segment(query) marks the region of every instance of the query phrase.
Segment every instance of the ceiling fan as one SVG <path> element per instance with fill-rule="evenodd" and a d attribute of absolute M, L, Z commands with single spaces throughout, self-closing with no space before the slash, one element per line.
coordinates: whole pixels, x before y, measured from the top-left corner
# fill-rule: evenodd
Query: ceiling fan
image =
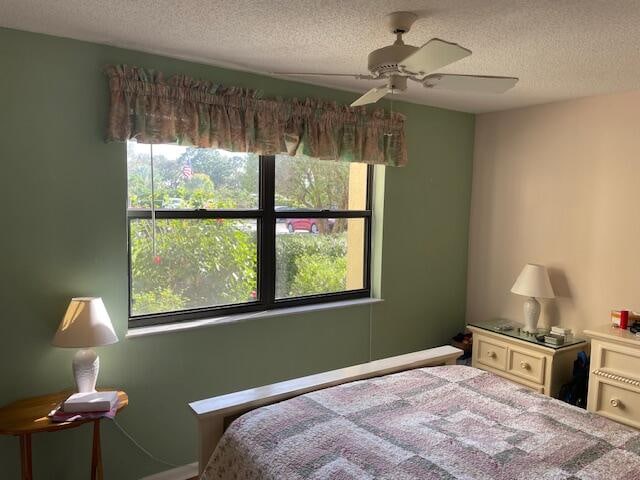
<path fill-rule="evenodd" d="M 434 71 L 471 55 L 471 51 L 457 44 L 434 38 L 420 47 L 405 44 L 402 37 L 419 17 L 411 12 L 395 12 L 387 15 L 387 22 L 391 32 L 397 37 L 393 44 L 373 51 L 368 56 L 369 75 L 357 74 L 292 72 L 273 72 L 274 75 L 307 76 L 342 76 L 365 80 L 387 80 L 385 84 L 372 88 L 351 104 L 352 107 L 375 103 L 389 93 L 393 94 L 407 90 L 407 79 L 420 83 L 427 88 L 499 94 L 509 90 L 519 81 L 517 77 L 489 76 L 433 73 Z"/>

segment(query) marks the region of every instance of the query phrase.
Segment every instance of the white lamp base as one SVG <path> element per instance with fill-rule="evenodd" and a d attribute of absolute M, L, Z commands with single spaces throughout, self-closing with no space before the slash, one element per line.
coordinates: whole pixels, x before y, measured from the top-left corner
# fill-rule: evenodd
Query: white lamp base
<path fill-rule="evenodd" d="M 80 393 L 84 393 L 95 392 L 95 388 L 99 369 L 99 358 L 96 352 L 91 349 L 82 349 L 77 351 L 73 358 L 73 372 L 77 390 Z"/>
<path fill-rule="evenodd" d="M 525 324 L 524 331 L 530 333 L 536 333 L 538 321 L 540 314 L 541 309 L 540 304 L 534 297 L 529 297 L 526 301 L 524 305 L 524 312 Z"/>

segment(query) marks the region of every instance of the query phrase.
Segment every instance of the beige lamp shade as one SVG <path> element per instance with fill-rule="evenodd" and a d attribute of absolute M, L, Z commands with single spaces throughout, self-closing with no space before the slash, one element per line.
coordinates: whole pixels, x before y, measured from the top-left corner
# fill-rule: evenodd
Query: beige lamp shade
<path fill-rule="evenodd" d="M 516 294 L 530 297 L 545 298 L 554 298 L 555 296 L 546 267 L 541 265 L 533 264 L 526 264 L 512 287 L 511 292 Z"/>
<path fill-rule="evenodd" d="M 60 324 L 52 342 L 54 346 L 76 348 L 86 348 L 111 344 L 118 342 L 118 338 L 114 330 L 109 316 L 101 298 L 97 297 L 72 298 L 64 317 Z"/>

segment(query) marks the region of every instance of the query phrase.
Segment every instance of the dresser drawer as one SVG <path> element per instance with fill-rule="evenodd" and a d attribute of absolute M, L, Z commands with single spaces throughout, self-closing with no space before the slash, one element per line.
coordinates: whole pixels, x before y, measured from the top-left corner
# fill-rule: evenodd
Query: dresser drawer
<path fill-rule="evenodd" d="M 507 356 L 507 347 L 504 345 L 485 337 L 480 337 L 478 340 L 478 356 L 477 358 L 478 362 L 490 367 L 504 371 L 506 370 Z"/>
<path fill-rule="evenodd" d="M 606 382 L 598 381 L 593 387 L 597 388 L 597 395 L 595 412 L 607 417 L 638 428 L 640 427 L 640 391 L 634 390 Z"/>
<path fill-rule="evenodd" d="M 609 371 L 613 371 L 622 375 L 636 379 L 640 379 L 640 351 L 638 350 L 627 348 L 621 345 L 596 343 L 600 354 L 597 368 L 603 368 Z"/>
<path fill-rule="evenodd" d="M 545 356 L 536 354 L 535 352 L 521 350 L 513 347 L 509 347 L 508 356 L 507 372 L 535 383 L 544 384 L 545 364 Z"/>

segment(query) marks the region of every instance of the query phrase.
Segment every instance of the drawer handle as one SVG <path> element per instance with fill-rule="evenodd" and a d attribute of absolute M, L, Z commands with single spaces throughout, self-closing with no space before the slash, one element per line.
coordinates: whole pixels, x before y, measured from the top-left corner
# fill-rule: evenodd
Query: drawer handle
<path fill-rule="evenodd" d="M 495 359 L 497 356 L 497 354 L 493 351 L 488 351 L 487 354 L 488 357 L 491 358 Z"/>
<path fill-rule="evenodd" d="M 596 369 L 591 372 L 595 375 L 599 376 L 613 380 L 629 384 L 640 388 L 640 381 L 622 376 L 610 373 L 599 369 Z"/>
<path fill-rule="evenodd" d="M 529 370 L 531 368 L 530 364 L 524 361 L 521 361 L 520 363 L 520 367 L 525 370 Z"/>
<path fill-rule="evenodd" d="M 622 404 L 619 399 L 613 398 L 610 401 L 611 406 L 617 408 L 622 406 Z"/>

